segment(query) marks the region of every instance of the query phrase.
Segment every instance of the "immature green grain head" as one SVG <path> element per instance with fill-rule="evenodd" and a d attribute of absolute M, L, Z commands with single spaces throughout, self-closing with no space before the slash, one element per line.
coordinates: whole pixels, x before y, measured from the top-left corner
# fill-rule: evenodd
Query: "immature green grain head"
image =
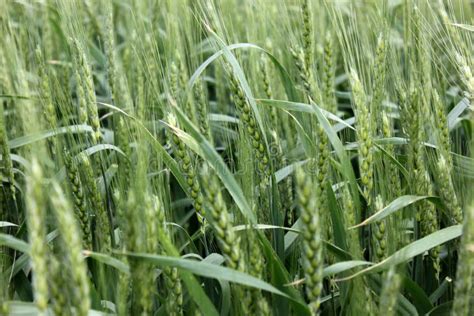
<path fill-rule="evenodd" d="M 370 113 L 366 95 L 364 89 L 357 73 L 353 68 L 351 71 L 351 82 L 356 118 L 356 133 L 359 144 L 359 165 L 361 177 L 361 182 L 364 189 L 364 196 L 366 199 L 369 206 L 372 203 L 373 187 L 373 133 L 372 118 Z"/>
<path fill-rule="evenodd" d="M 462 210 L 459 204 L 458 200 L 446 159 L 441 155 L 437 163 L 437 167 L 435 175 L 437 179 L 438 191 L 444 202 L 447 208 L 448 212 L 450 218 L 454 223 L 459 224 L 463 222 L 463 215 Z"/>
<path fill-rule="evenodd" d="M 305 94 L 305 99 L 310 100 L 315 100 L 315 96 L 317 94 L 313 91 L 315 90 L 314 86 L 314 82 L 312 74 L 305 65 L 305 56 L 303 50 L 299 48 L 295 48 L 291 47 L 290 51 L 298 72 L 298 78 L 302 86 L 303 90 Z M 317 102 L 320 98 L 316 98 Z"/>
<path fill-rule="evenodd" d="M 344 220 L 346 227 L 351 227 L 355 225 L 360 222 L 355 210 L 354 203 L 350 194 L 350 189 L 346 186 L 344 186 L 342 194 L 342 203 L 343 207 L 346 211 L 344 213 Z M 361 251 L 359 234 L 356 229 L 351 229 L 347 231 L 347 236 L 349 237 L 348 242 L 352 253 L 357 257 L 361 256 Z"/>
<path fill-rule="evenodd" d="M 386 221 L 382 220 L 375 223 L 372 227 L 373 241 L 374 239 L 373 248 L 374 254 L 377 261 L 382 261 L 387 255 L 387 232 Z M 384 206 L 382 198 L 379 194 L 375 200 L 374 206 L 376 211 L 382 210 Z"/>
<path fill-rule="evenodd" d="M 91 67 L 88 61 L 82 45 L 77 39 L 72 39 L 73 48 L 75 51 L 75 58 L 76 68 L 79 75 L 76 75 L 77 80 L 81 80 L 75 84 L 82 85 L 83 95 L 78 94 L 79 97 L 83 97 L 85 101 L 84 103 L 79 99 L 81 108 L 80 109 L 80 115 L 83 116 L 83 107 L 85 102 L 85 104 L 87 111 L 87 120 L 93 129 L 92 140 L 94 144 L 100 142 L 102 135 L 100 131 L 100 125 L 94 82 Z M 84 119 L 82 116 L 80 119 Z"/>
<path fill-rule="evenodd" d="M 197 118 L 198 126 L 201 132 L 208 140 L 212 142 L 212 135 L 209 124 L 209 117 L 208 119 L 209 110 L 207 102 L 207 97 L 206 93 L 205 88 L 207 88 L 205 82 L 199 80 L 194 87 L 194 98 L 196 103 L 195 106 L 197 113 Z"/>
<path fill-rule="evenodd" d="M 390 185 L 388 189 L 390 193 L 389 196 L 393 198 L 400 196 L 402 192 L 399 173 L 399 168 L 394 162 L 390 161 L 384 161 L 384 165 L 388 165 L 388 169 L 386 174 L 389 181 Z M 390 119 L 386 111 L 382 112 L 382 133 L 383 137 L 387 138 L 395 136 L 393 129 L 393 123 Z M 394 145 L 389 144 L 384 149 L 391 155 L 395 157 L 397 153 Z"/>
<path fill-rule="evenodd" d="M 117 127 L 114 133 L 114 137 L 115 145 L 119 147 L 123 151 L 125 155 L 119 157 L 119 176 L 123 186 L 126 186 L 132 171 L 132 163 L 134 158 L 132 148 L 130 145 L 132 141 L 131 132 L 131 127 L 127 122 L 125 118 L 121 117 L 117 119 Z"/>
<path fill-rule="evenodd" d="M 205 223 L 204 219 L 206 215 L 203 206 L 204 199 L 201 190 L 201 188 L 195 169 L 193 157 L 190 151 L 177 134 L 172 130 L 170 137 L 173 143 L 175 156 L 178 161 L 181 170 L 185 177 L 189 187 L 188 194 L 193 199 L 193 203 L 197 213 L 199 221 L 202 225 L 202 229 L 204 229 Z M 169 113 L 167 117 L 167 121 L 171 129 L 178 128 L 178 123 L 174 114 Z"/>
<path fill-rule="evenodd" d="M 241 248 L 246 250 L 245 269 L 247 273 L 257 278 L 263 278 L 265 267 L 265 259 L 260 255 L 262 250 L 258 239 L 257 232 L 251 228 L 246 231 L 245 240 L 245 247 Z M 248 305 L 249 314 L 262 315 L 269 315 L 269 307 L 267 299 L 262 295 L 262 291 L 258 289 L 252 289 L 245 292 L 246 296 L 243 303 Z"/>
<path fill-rule="evenodd" d="M 57 116 L 56 112 L 51 95 L 51 92 L 49 80 L 49 74 L 46 68 L 41 50 L 40 48 L 37 48 L 35 52 L 38 65 L 38 68 L 40 83 L 39 91 L 43 105 L 43 112 L 44 118 L 47 124 L 49 129 L 53 129 L 57 127 Z"/>
<path fill-rule="evenodd" d="M 446 159 L 450 169 L 452 169 L 452 158 L 450 153 L 451 151 L 451 146 L 450 133 L 448 124 L 447 117 L 445 110 L 444 105 L 437 91 L 433 89 L 433 94 L 432 98 L 433 102 L 434 112 L 435 120 L 434 118 L 436 135 L 437 135 L 440 152 Z"/>
<path fill-rule="evenodd" d="M 163 270 L 166 287 L 167 295 L 165 306 L 166 311 L 170 315 L 182 315 L 183 311 L 183 292 L 181 280 L 179 276 L 177 268 L 165 267 Z M 163 254 L 172 255 L 165 250 L 167 243 L 171 243 L 171 238 L 167 224 L 165 212 L 163 204 L 159 197 L 153 194 L 152 201 L 152 206 L 155 210 L 157 218 L 156 221 L 156 229 L 160 244 L 164 249 L 162 250 Z"/>
<path fill-rule="evenodd" d="M 401 282 L 401 278 L 399 274 L 397 274 L 395 267 L 391 267 L 387 273 L 385 277 L 380 300 L 379 308 L 379 312 L 384 314 L 388 316 L 397 315 L 396 310 L 397 298 L 400 288 Z"/>
<path fill-rule="evenodd" d="M 253 153 L 256 159 L 255 163 L 260 174 L 262 175 L 260 183 L 261 186 L 266 186 L 268 182 L 270 163 L 264 140 L 264 136 L 257 124 L 257 120 L 254 113 L 236 76 L 229 65 L 227 63 L 226 65 L 230 78 L 232 99 L 239 112 L 239 115 L 245 129 L 246 134 L 250 136 L 251 142 L 253 149 Z"/>
<path fill-rule="evenodd" d="M 82 81 L 78 67 L 76 67 L 75 70 L 76 89 L 77 97 L 77 107 L 78 123 L 86 125 L 87 123 L 87 103 L 83 85 L 82 85 L 81 81 Z"/>
<path fill-rule="evenodd" d="M 270 76 L 269 71 L 270 71 L 268 63 L 266 56 L 262 54 L 259 61 L 259 69 L 261 72 L 262 82 L 266 98 L 269 99 L 273 99 L 273 94 L 270 81 Z"/>
<path fill-rule="evenodd" d="M 51 301 L 50 305 L 54 315 L 66 315 L 72 312 L 71 300 L 72 298 L 70 294 L 71 283 L 68 281 L 69 273 L 65 273 L 64 266 L 60 264 L 60 260 L 55 255 L 50 255 L 48 259 L 48 263 L 51 274 L 49 279 L 49 283 L 50 291 Z"/>
<path fill-rule="evenodd" d="M 314 186 L 310 176 L 303 171 L 303 169 L 298 169 L 296 177 L 297 179 L 297 189 L 298 203 L 301 212 L 303 245 L 303 268 L 305 273 L 306 287 L 306 291 L 310 301 L 309 304 L 312 314 L 317 316 L 320 306 L 320 299 L 322 292 L 322 270 L 323 266 L 322 247 L 322 228 L 320 222 L 320 214 L 321 210 L 318 206 L 317 198 L 312 191 Z"/>
<path fill-rule="evenodd" d="M 337 101 L 335 95 L 335 72 L 334 65 L 335 57 L 333 45 L 333 35 L 328 31 L 325 36 L 324 49 L 323 77 L 323 88 L 322 86 L 323 94 L 323 102 L 322 106 L 329 111 L 335 114 L 337 111 Z"/>
<path fill-rule="evenodd" d="M 301 5 L 301 9 L 303 18 L 302 20 L 303 26 L 303 34 L 304 60 L 305 68 L 310 72 L 312 71 L 314 54 L 313 26 L 311 6 L 311 1 L 307 0 L 303 0 Z"/>
<path fill-rule="evenodd" d="M 115 49 L 115 44 L 113 24 L 113 11 L 111 6 L 110 6 L 105 19 L 105 39 L 104 44 L 107 57 L 107 63 L 108 79 L 109 85 L 111 92 L 112 100 L 116 102 L 118 98 L 117 83 L 117 59 Z"/>
<path fill-rule="evenodd" d="M 82 231 L 83 247 L 86 249 L 92 249 L 92 235 L 91 233 L 88 207 L 86 198 L 84 194 L 84 189 L 78 168 L 77 167 L 77 163 L 73 159 L 69 152 L 64 151 L 64 158 L 66 169 L 68 179 L 70 184 L 73 197 L 75 213 L 79 221 L 81 230 Z"/>
<path fill-rule="evenodd" d="M 465 92 L 466 96 L 469 100 L 471 105 L 471 108 L 474 107 L 474 102 L 473 104 L 474 96 L 474 78 L 471 67 L 468 62 L 466 58 L 460 54 L 456 54 L 456 60 L 458 64 L 461 75 L 462 80 L 463 78 L 465 88 Z"/>
<path fill-rule="evenodd" d="M 374 75 L 373 86 L 372 111 L 376 112 L 375 117 L 380 120 L 383 107 L 382 106 L 382 102 L 385 97 L 385 85 L 387 65 L 387 44 L 385 39 L 382 33 L 378 38 L 375 56 Z"/>
<path fill-rule="evenodd" d="M 112 246 L 111 239 L 111 226 L 103 198 L 101 193 L 97 184 L 95 173 L 90 158 L 84 153 L 80 153 L 79 160 L 81 163 L 81 168 L 83 172 L 83 176 L 82 180 L 87 188 L 90 203 L 94 212 L 93 214 L 96 220 L 95 233 L 98 243 L 99 248 L 103 251 L 109 252 Z"/>
<path fill-rule="evenodd" d="M 37 159 L 35 157 L 31 164 L 31 169 L 27 179 L 26 202 L 27 212 L 28 238 L 31 245 L 31 250 L 30 255 L 33 272 L 33 279 L 34 299 L 40 315 L 45 315 L 48 304 L 49 295 L 48 284 L 48 267 L 47 263 L 48 253 L 48 249 L 46 241 L 46 202 L 43 187 L 43 175 L 41 167 Z"/>
<path fill-rule="evenodd" d="M 77 315 L 84 316 L 88 315 L 90 306 L 89 289 L 89 282 L 87 274 L 87 268 L 82 251 L 82 235 L 78 227 L 74 213 L 61 188 L 58 183 L 53 183 L 51 200 L 61 237 L 65 245 L 64 249 L 67 251 L 66 258 L 67 256 L 71 269 L 73 285 L 74 290 L 72 299 L 75 309 Z"/>
<path fill-rule="evenodd" d="M 472 315 L 472 216 L 469 206 L 472 172 L 471 112 L 473 95 L 472 18 L 471 0 L 320 0 L 257 1 L 253 0 L 101 0 L 58 0 L 24 1 L 0 0 L 0 253 L 0 315 L 25 308 L 18 300 L 30 301 L 40 314 L 81 315 L 99 312 L 123 315 L 213 315 L 212 309 L 224 315 L 295 315 L 306 314 L 339 315 L 396 315 L 429 308 L 435 311 L 451 308 L 453 315 Z M 289 297 L 221 278 L 236 278 L 237 270 L 284 291 Z M 164 258 L 169 263 L 176 259 L 200 270 L 216 262 L 215 281 L 159 262 Z M 325 278 L 324 269 L 346 266 L 360 260 L 371 260 L 378 272 L 350 278 L 369 266 L 350 269 Z M 384 207 L 393 210 L 416 196 L 421 199 L 369 225 L 357 225 Z M 410 251 L 395 255 L 402 269 L 388 266 L 387 258 L 406 247 L 427 247 L 421 256 L 410 257 Z M 4 244 L 13 238 L 29 241 L 27 255 Z M 434 246 L 441 237 L 456 233 L 464 222 L 462 239 Z M 318 108 L 336 114 L 321 124 Z M 184 121 L 191 122 L 207 141 L 200 140 Z M 422 298 L 433 293 L 443 295 L 428 304 Z M 410 295 L 408 283 L 416 282 L 419 295 Z M 244 213 L 255 212 L 256 223 L 249 224 Z M 178 106 L 185 117 L 171 115 Z M 438 278 L 452 277 L 452 286 Z M 68 145 L 66 155 L 56 150 Z"/>
<path fill-rule="evenodd" d="M 474 276 L 474 207 L 472 201 L 471 204 L 467 207 L 463 227 L 463 234 L 461 239 L 455 284 L 454 285 L 454 295 L 453 308 L 451 312 L 452 316 L 470 315 L 474 310 L 472 304 L 472 295 L 474 288 L 473 286 Z"/>
<path fill-rule="evenodd" d="M 221 194 L 218 180 L 206 164 L 201 167 L 201 177 L 203 185 L 203 190 L 206 197 L 205 201 L 212 217 L 211 223 L 222 251 L 224 254 L 228 266 L 234 269 L 243 269 L 243 263 L 241 259 L 239 240 L 235 234 L 229 212 Z"/>

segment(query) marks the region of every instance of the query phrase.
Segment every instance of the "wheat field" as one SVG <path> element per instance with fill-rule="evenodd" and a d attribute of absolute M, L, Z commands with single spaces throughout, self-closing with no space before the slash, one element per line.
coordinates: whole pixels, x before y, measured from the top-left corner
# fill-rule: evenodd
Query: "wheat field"
<path fill-rule="evenodd" d="M 442 315 L 465 316 L 474 314 L 474 75 L 474 2 L 470 0 L 0 0 L 0 315 L 280 315 Z"/>

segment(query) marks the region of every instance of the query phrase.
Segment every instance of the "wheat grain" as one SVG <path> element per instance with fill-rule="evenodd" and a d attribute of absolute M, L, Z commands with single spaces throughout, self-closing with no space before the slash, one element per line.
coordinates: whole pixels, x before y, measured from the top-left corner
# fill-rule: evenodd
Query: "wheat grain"
<path fill-rule="evenodd" d="M 320 305 L 320 299 L 322 292 L 322 268 L 323 264 L 321 236 L 322 234 L 320 220 L 321 205 L 319 204 L 318 195 L 311 192 L 313 184 L 309 176 L 300 169 L 297 174 L 298 194 L 298 202 L 301 208 L 301 217 L 303 224 L 303 234 L 304 244 L 303 248 L 304 258 L 304 269 L 306 278 L 307 290 L 307 294 L 310 300 L 309 304 L 313 315 L 317 315 Z M 322 190 L 317 185 L 316 190 Z"/>
<path fill-rule="evenodd" d="M 48 268 L 47 263 L 48 251 L 46 243 L 45 208 L 46 203 L 42 186 L 42 172 L 41 167 L 38 161 L 34 159 L 31 165 L 31 172 L 28 177 L 27 188 L 27 200 L 26 198 L 28 217 L 27 215 L 28 227 L 28 235 L 29 240 L 32 245 L 30 253 L 32 267 L 34 272 L 33 281 L 35 300 L 39 315 L 45 315 L 48 303 L 49 295 L 47 280 L 48 280 Z"/>

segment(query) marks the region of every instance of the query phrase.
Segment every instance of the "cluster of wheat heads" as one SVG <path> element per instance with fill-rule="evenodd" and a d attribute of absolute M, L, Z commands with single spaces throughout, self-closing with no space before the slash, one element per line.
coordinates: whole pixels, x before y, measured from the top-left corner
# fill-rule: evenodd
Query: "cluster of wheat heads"
<path fill-rule="evenodd" d="M 473 103 L 474 89 L 473 2 L 469 0 L 258 0 L 38 0 L 34 1 L 0 0 L 0 315 L 350 315 L 469 315 L 474 313 L 474 178 Z"/>

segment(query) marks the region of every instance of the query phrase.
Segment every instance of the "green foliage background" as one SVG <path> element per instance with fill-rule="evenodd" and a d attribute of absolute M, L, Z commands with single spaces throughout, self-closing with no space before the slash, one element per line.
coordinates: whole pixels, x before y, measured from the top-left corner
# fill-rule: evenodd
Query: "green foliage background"
<path fill-rule="evenodd" d="M 11 315 L 318 315 L 468 315 L 474 312 L 474 267 L 473 134 L 473 2 L 469 0 L 260 0 L 125 0 L 0 0 L 0 314 Z"/>

